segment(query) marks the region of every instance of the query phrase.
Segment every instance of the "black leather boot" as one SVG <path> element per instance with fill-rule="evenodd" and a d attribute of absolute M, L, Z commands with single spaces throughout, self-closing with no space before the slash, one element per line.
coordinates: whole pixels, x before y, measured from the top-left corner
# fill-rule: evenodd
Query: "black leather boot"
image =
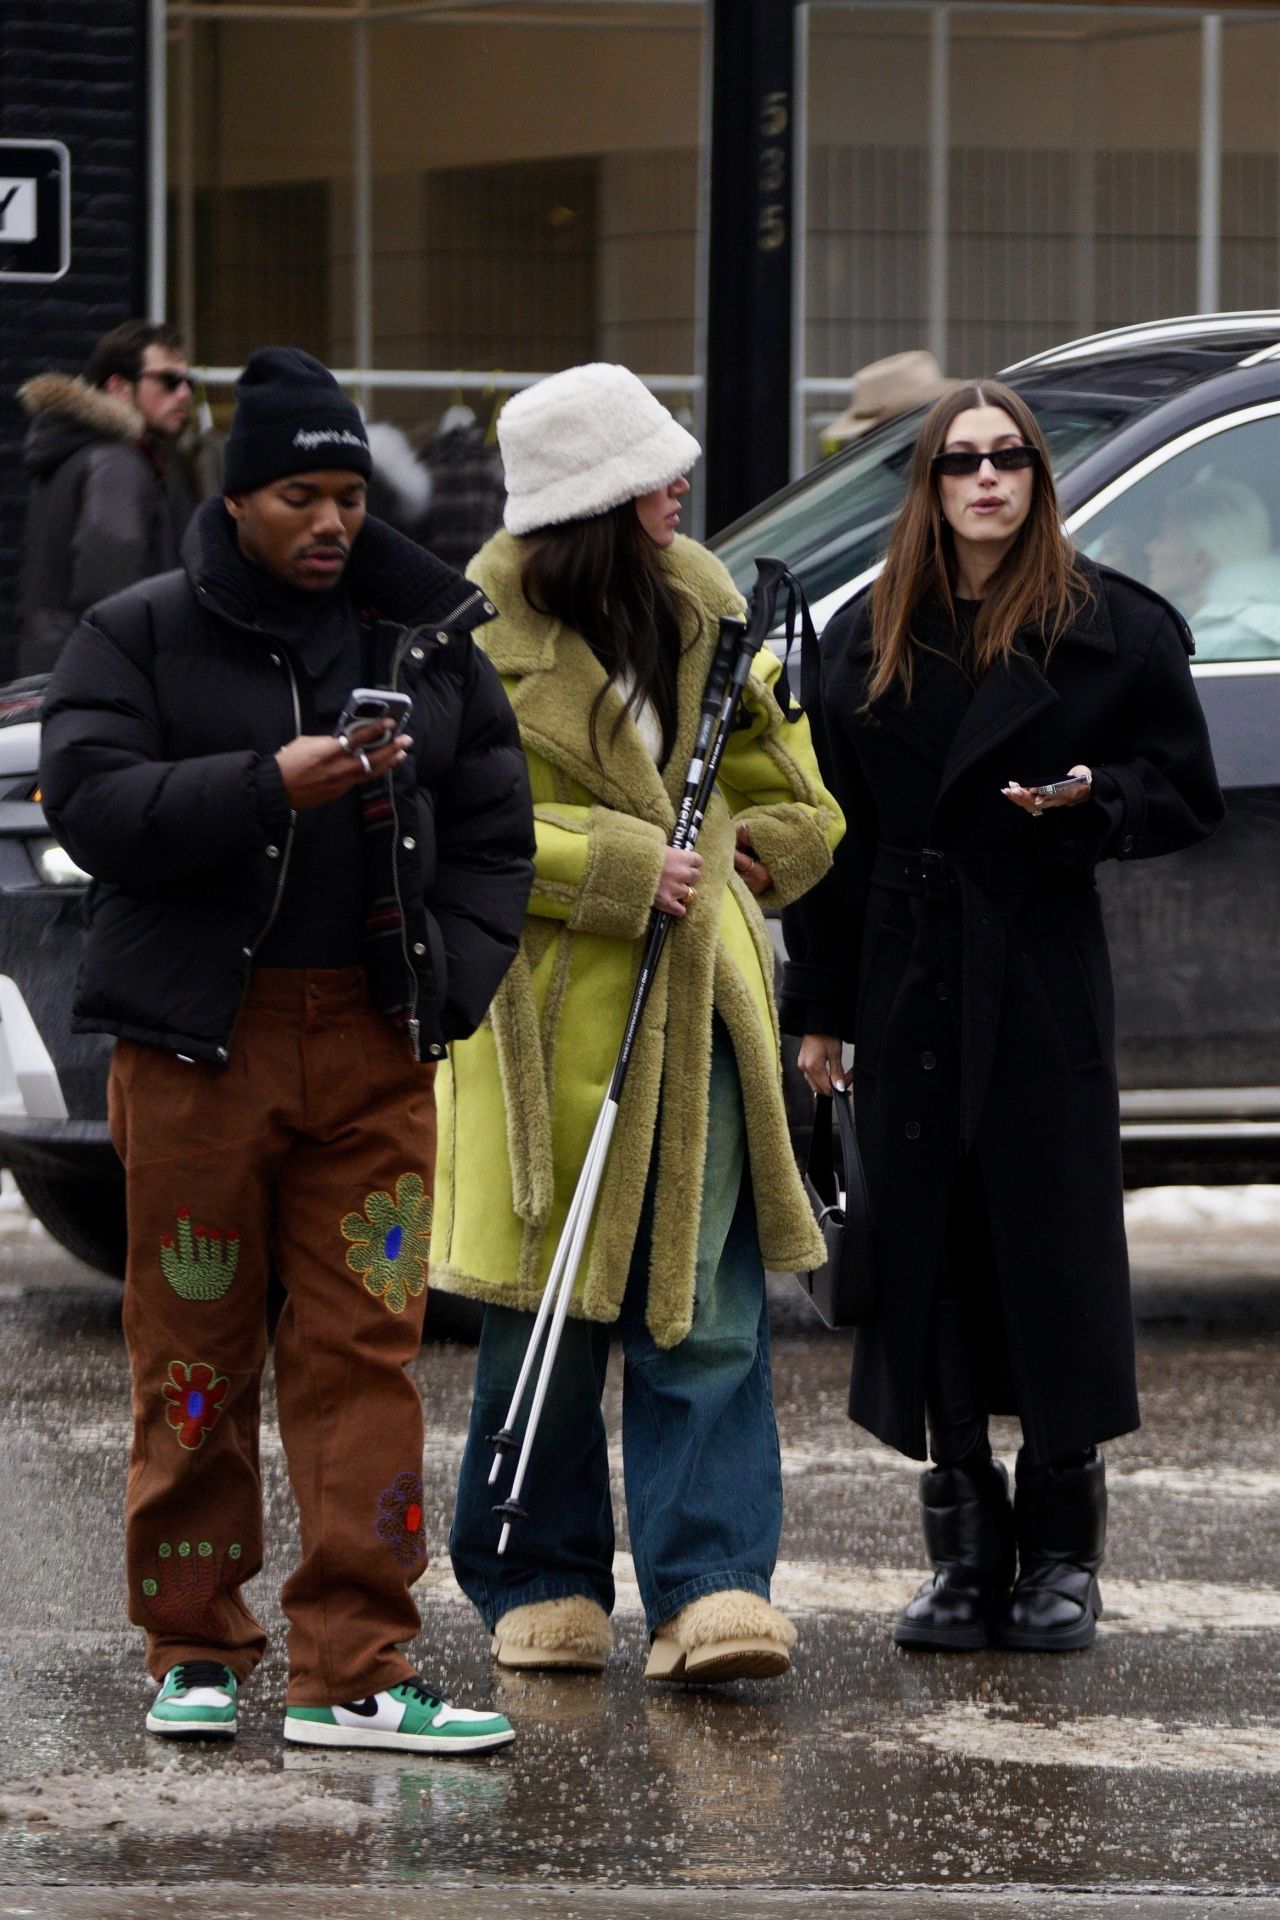
<path fill-rule="evenodd" d="M 1008 1477 L 1002 1464 L 989 1459 L 971 1467 L 934 1467 L 921 1476 L 922 1526 L 934 1573 L 900 1615 L 894 1627 L 894 1642 L 907 1649 L 965 1650 L 985 1647 L 992 1642 L 991 1621 L 1007 1598 L 1015 1567 L 1013 1514 L 1008 1497 Z"/>
<path fill-rule="evenodd" d="M 1097 1576 L 1103 1557 L 1106 1527 L 1105 1467 L 1102 1455 L 1095 1447 L 1080 1464 L 1026 1468 L 1018 1459 L 1015 1511 L 1019 1572 L 999 1625 L 1000 1644 L 1013 1649 L 1051 1651 L 1080 1649 L 1093 1643 L 1102 1605 Z"/>

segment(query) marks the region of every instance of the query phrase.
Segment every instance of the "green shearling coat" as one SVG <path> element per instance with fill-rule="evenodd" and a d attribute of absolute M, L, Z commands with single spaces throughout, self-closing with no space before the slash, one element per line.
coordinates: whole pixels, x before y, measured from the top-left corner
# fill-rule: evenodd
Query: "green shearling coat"
<path fill-rule="evenodd" d="M 536 824 L 535 880 L 520 950 L 479 1032 L 455 1046 L 438 1082 L 439 1128 L 431 1281 L 438 1288 L 529 1311 L 537 1306 L 619 1047 L 649 915 L 694 738 L 701 696 L 721 614 L 742 614 L 742 599 L 722 565 L 695 542 L 678 536 L 662 560 L 702 617 L 699 637 L 680 659 L 676 742 L 665 772 L 656 767 L 629 715 L 611 738 L 621 699 L 610 686 L 599 714 L 602 768 L 592 752 L 587 716 L 606 675 L 581 637 L 525 603 L 519 580 L 521 542 L 500 532 L 478 553 L 468 572 L 502 611 L 476 638 L 500 672 L 517 718 L 529 767 Z M 657 1129 L 658 1171 L 646 1322 L 658 1346 L 673 1347 L 690 1329 L 706 1143 L 713 1008 L 732 1037 L 744 1096 L 751 1173 L 763 1259 L 778 1271 L 820 1264 L 825 1251 L 794 1164 L 783 1101 L 771 947 L 760 906 L 732 868 L 736 825 L 743 822 L 775 885 L 761 904 L 782 906 L 806 892 L 826 871 L 844 826 L 837 804 L 821 783 L 805 720 L 785 722 L 771 690 L 780 666 L 762 649 L 744 695 L 749 724 L 732 734 L 699 842 L 704 864 L 695 902 L 670 935 L 635 1047 L 606 1172 L 571 1307 L 576 1315 L 607 1323 L 619 1313 Z"/>

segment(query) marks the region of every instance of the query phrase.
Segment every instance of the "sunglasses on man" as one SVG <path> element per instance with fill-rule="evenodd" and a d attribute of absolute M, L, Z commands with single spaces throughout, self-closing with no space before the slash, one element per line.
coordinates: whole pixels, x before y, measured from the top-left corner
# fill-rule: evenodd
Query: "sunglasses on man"
<path fill-rule="evenodd" d="M 194 390 L 194 380 L 192 374 L 170 370 L 146 370 L 139 375 L 139 379 L 147 379 L 157 381 L 170 393 L 175 393 L 184 387 Z"/>
<path fill-rule="evenodd" d="M 995 471 L 1015 471 L 1028 469 L 1036 465 L 1040 457 L 1038 449 L 1030 445 L 1018 444 L 983 452 L 954 450 L 941 452 L 933 456 L 931 464 L 933 473 L 950 477 L 970 476 L 977 473 L 984 461 L 990 461 Z"/>

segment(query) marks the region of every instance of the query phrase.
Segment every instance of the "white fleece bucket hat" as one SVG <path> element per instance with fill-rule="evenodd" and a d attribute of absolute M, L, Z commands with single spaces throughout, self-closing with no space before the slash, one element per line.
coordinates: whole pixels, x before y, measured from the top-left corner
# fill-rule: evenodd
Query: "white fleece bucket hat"
<path fill-rule="evenodd" d="M 607 363 L 590 363 L 554 374 L 513 396 L 499 414 L 497 432 L 507 486 L 504 526 L 513 535 L 596 515 L 664 486 L 685 473 L 700 456 L 700 445 L 627 367 Z"/>

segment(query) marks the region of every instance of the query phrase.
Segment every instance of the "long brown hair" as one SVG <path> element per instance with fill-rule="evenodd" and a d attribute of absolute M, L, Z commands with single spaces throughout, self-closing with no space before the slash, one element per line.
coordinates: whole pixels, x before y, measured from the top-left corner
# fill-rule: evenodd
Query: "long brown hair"
<path fill-rule="evenodd" d="M 906 498 L 890 539 L 883 571 L 872 589 L 872 640 L 875 665 L 865 696 L 870 703 L 898 680 L 909 702 L 913 675 L 913 620 L 922 601 L 935 597 L 953 622 L 957 619 L 954 597 L 955 548 L 952 531 L 943 514 L 932 458 L 943 449 L 953 421 L 963 412 L 983 406 L 998 408 L 1010 415 L 1025 443 L 1037 448 L 1029 512 L 980 606 L 972 636 L 977 674 L 1009 659 L 1019 632 L 1036 627 L 1044 638 L 1046 662 L 1055 644 L 1092 597 L 1089 584 L 1077 566 L 1074 548 L 1063 528 L 1046 445 L 1033 411 L 1014 390 L 992 379 L 966 384 L 938 401 L 925 418 L 916 441 Z"/>
<path fill-rule="evenodd" d="M 611 733 L 615 737 L 627 712 L 636 713 L 648 700 L 661 724 L 664 764 L 673 747 L 677 721 L 678 669 L 683 642 L 683 624 L 694 608 L 662 569 L 658 549 L 642 528 L 632 499 L 605 513 L 535 531 L 527 536 L 521 575 L 523 594 L 534 610 L 557 618 L 583 638 L 610 679 L 630 675 L 635 682 Z M 602 686 L 593 703 L 589 720 L 591 744 L 598 763 L 602 763 L 597 737 L 598 715 L 608 688 Z"/>

